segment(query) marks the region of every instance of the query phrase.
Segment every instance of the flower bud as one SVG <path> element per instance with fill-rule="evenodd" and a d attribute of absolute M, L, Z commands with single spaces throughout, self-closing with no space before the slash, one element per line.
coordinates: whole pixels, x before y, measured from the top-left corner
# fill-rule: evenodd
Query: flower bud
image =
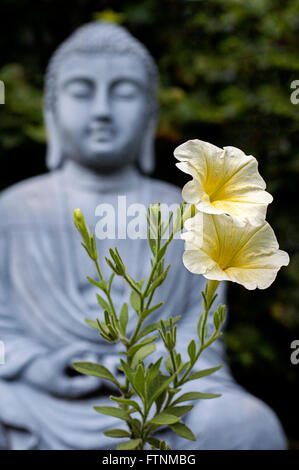
<path fill-rule="evenodd" d="M 190 218 L 191 218 L 195 215 L 196 209 L 194 204 L 188 204 L 186 208 L 186 203 L 182 203 L 184 204 L 180 204 L 175 220 L 174 219 L 172 230 L 173 234 L 174 234 L 182 230 L 184 226 L 185 221 Z"/>
<path fill-rule="evenodd" d="M 81 236 L 83 240 L 86 244 L 88 246 L 90 242 L 90 234 L 83 215 L 82 211 L 78 208 L 74 210 L 74 223 Z"/>
<path fill-rule="evenodd" d="M 97 262 L 98 256 L 94 234 L 92 237 L 91 235 L 88 228 L 81 210 L 78 208 L 74 210 L 74 223 L 81 236 L 83 240 L 82 244 L 86 250 L 91 259 L 92 259 Z"/>

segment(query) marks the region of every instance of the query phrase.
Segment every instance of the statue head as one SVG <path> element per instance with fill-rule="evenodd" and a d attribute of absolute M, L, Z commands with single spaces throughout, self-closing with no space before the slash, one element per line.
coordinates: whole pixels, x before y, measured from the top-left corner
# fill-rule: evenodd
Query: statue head
<path fill-rule="evenodd" d="M 136 162 L 144 172 L 149 172 L 153 169 L 154 159 L 153 146 L 158 110 L 157 94 L 158 80 L 158 72 L 154 60 L 144 46 L 125 29 L 118 25 L 106 22 L 92 22 L 81 27 L 59 46 L 51 58 L 46 72 L 44 112 L 48 135 L 47 165 L 50 170 L 60 167 L 66 159 L 71 159 L 80 165 L 89 167 L 99 172 L 108 172 Z"/>

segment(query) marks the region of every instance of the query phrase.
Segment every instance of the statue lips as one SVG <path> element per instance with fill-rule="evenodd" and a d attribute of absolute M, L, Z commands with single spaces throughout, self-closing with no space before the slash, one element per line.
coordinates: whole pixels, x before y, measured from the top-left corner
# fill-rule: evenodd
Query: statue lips
<path fill-rule="evenodd" d="M 113 136 L 115 133 L 111 126 L 109 125 L 93 125 L 88 128 L 88 134 L 91 138 L 93 140 L 98 142 L 109 141 L 110 141 Z"/>

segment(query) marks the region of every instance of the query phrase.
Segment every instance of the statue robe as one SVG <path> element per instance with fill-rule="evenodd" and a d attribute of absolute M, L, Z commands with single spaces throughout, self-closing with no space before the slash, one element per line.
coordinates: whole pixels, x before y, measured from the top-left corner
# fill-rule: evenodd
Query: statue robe
<path fill-rule="evenodd" d="M 124 217 L 123 211 L 117 212 L 117 195 L 126 195 L 127 205 L 140 203 L 146 206 L 153 202 L 176 203 L 182 201 L 179 189 L 169 184 L 141 176 L 132 169 L 123 174 L 87 184 L 72 181 L 63 169 L 20 183 L 4 191 L 0 196 L 0 337 L 5 344 L 5 364 L 0 365 L 0 422 L 2 426 L 0 433 L 0 447 L 14 449 L 114 449 L 118 440 L 103 436 L 103 431 L 120 425 L 114 418 L 98 414 L 93 409 L 93 405 L 108 405 L 112 403 L 105 394 L 95 398 L 68 399 L 59 398 L 27 383 L 22 373 L 30 363 L 42 355 L 51 358 L 51 353 L 70 344 L 79 343 L 96 359 L 117 373 L 116 366 L 118 346 L 108 344 L 91 328 L 85 323 L 84 318 L 94 319 L 103 315 L 96 299 L 96 288 L 88 283 L 86 275 L 97 278 L 94 266 L 81 246 L 80 238 L 73 225 L 73 208 L 81 208 L 90 227 L 93 231 L 100 217 L 95 216 L 95 208 L 100 204 L 113 204 L 116 216 Z M 194 442 L 185 440 L 168 431 L 162 435 L 174 449 L 285 449 L 285 438 L 278 419 L 269 407 L 248 393 L 234 381 L 226 364 L 221 370 L 209 377 L 190 382 L 184 389 L 222 393 L 222 398 L 199 401 L 184 422 L 192 428 L 198 440 Z M 188 342 L 195 334 L 201 307 L 201 292 L 205 283 L 204 277 L 190 274 L 183 266 L 182 259 L 184 244 L 182 240 L 174 240 L 169 248 L 166 260 L 171 266 L 167 279 L 156 295 L 156 301 L 164 300 L 164 305 L 151 315 L 150 322 L 162 317 L 181 315 L 178 334 L 178 349 L 185 355 Z M 149 273 L 149 251 L 147 240 L 141 239 L 97 240 L 101 268 L 107 279 L 111 272 L 104 259 L 109 247 L 117 245 L 131 275 L 138 280 Z M 200 369 L 217 366 L 225 360 L 223 343 L 219 340 L 204 353 L 198 365 Z M 117 312 L 124 301 L 128 302 L 130 291 L 120 277 L 116 276 L 111 289 Z M 217 302 L 225 303 L 224 286 L 222 282 Z M 121 229 L 125 230 L 124 222 L 120 222 Z M 163 349 L 160 343 L 158 349 Z"/>

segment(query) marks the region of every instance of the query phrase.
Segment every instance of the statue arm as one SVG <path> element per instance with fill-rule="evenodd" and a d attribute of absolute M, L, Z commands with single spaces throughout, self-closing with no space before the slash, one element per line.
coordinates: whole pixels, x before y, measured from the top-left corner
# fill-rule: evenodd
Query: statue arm
<path fill-rule="evenodd" d="M 52 352 L 36 340 L 30 337 L 20 323 L 13 309 L 13 287 L 10 282 L 9 269 L 12 253 L 11 254 L 8 234 L 3 229 L 0 233 L 0 258 L 1 262 L 0 269 L 0 341 L 4 342 L 5 358 L 5 363 L 0 365 L 0 379 L 7 380 L 21 380 L 46 391 L 61 396 L 79 396 L 99 388 L 99 378 L 82 376 L 70 377 L 65 373 L 74 360 L 82 360 L 86 351 L 86 345 L 78 344 L 69 344 Z"/>
<path fill-rule="evenodd" d="M 46 349 L 40 344 L 27 337 L 23 329 L 14 314 L 11 304 L 11 300 L 13 293 L 10 283 L 9 275 L 10 255 L 11 257 L 8 233 L 1 229 L 0 236 L 0 258 L 1 262 L 0 267 L 0 340 L 4 343 L 5 357 L 5 363 L 0 366 L 0 378 L 11 379 L 15 378 L 21 374 L 24 368 L 37 357 L 46 353 Z"/>

